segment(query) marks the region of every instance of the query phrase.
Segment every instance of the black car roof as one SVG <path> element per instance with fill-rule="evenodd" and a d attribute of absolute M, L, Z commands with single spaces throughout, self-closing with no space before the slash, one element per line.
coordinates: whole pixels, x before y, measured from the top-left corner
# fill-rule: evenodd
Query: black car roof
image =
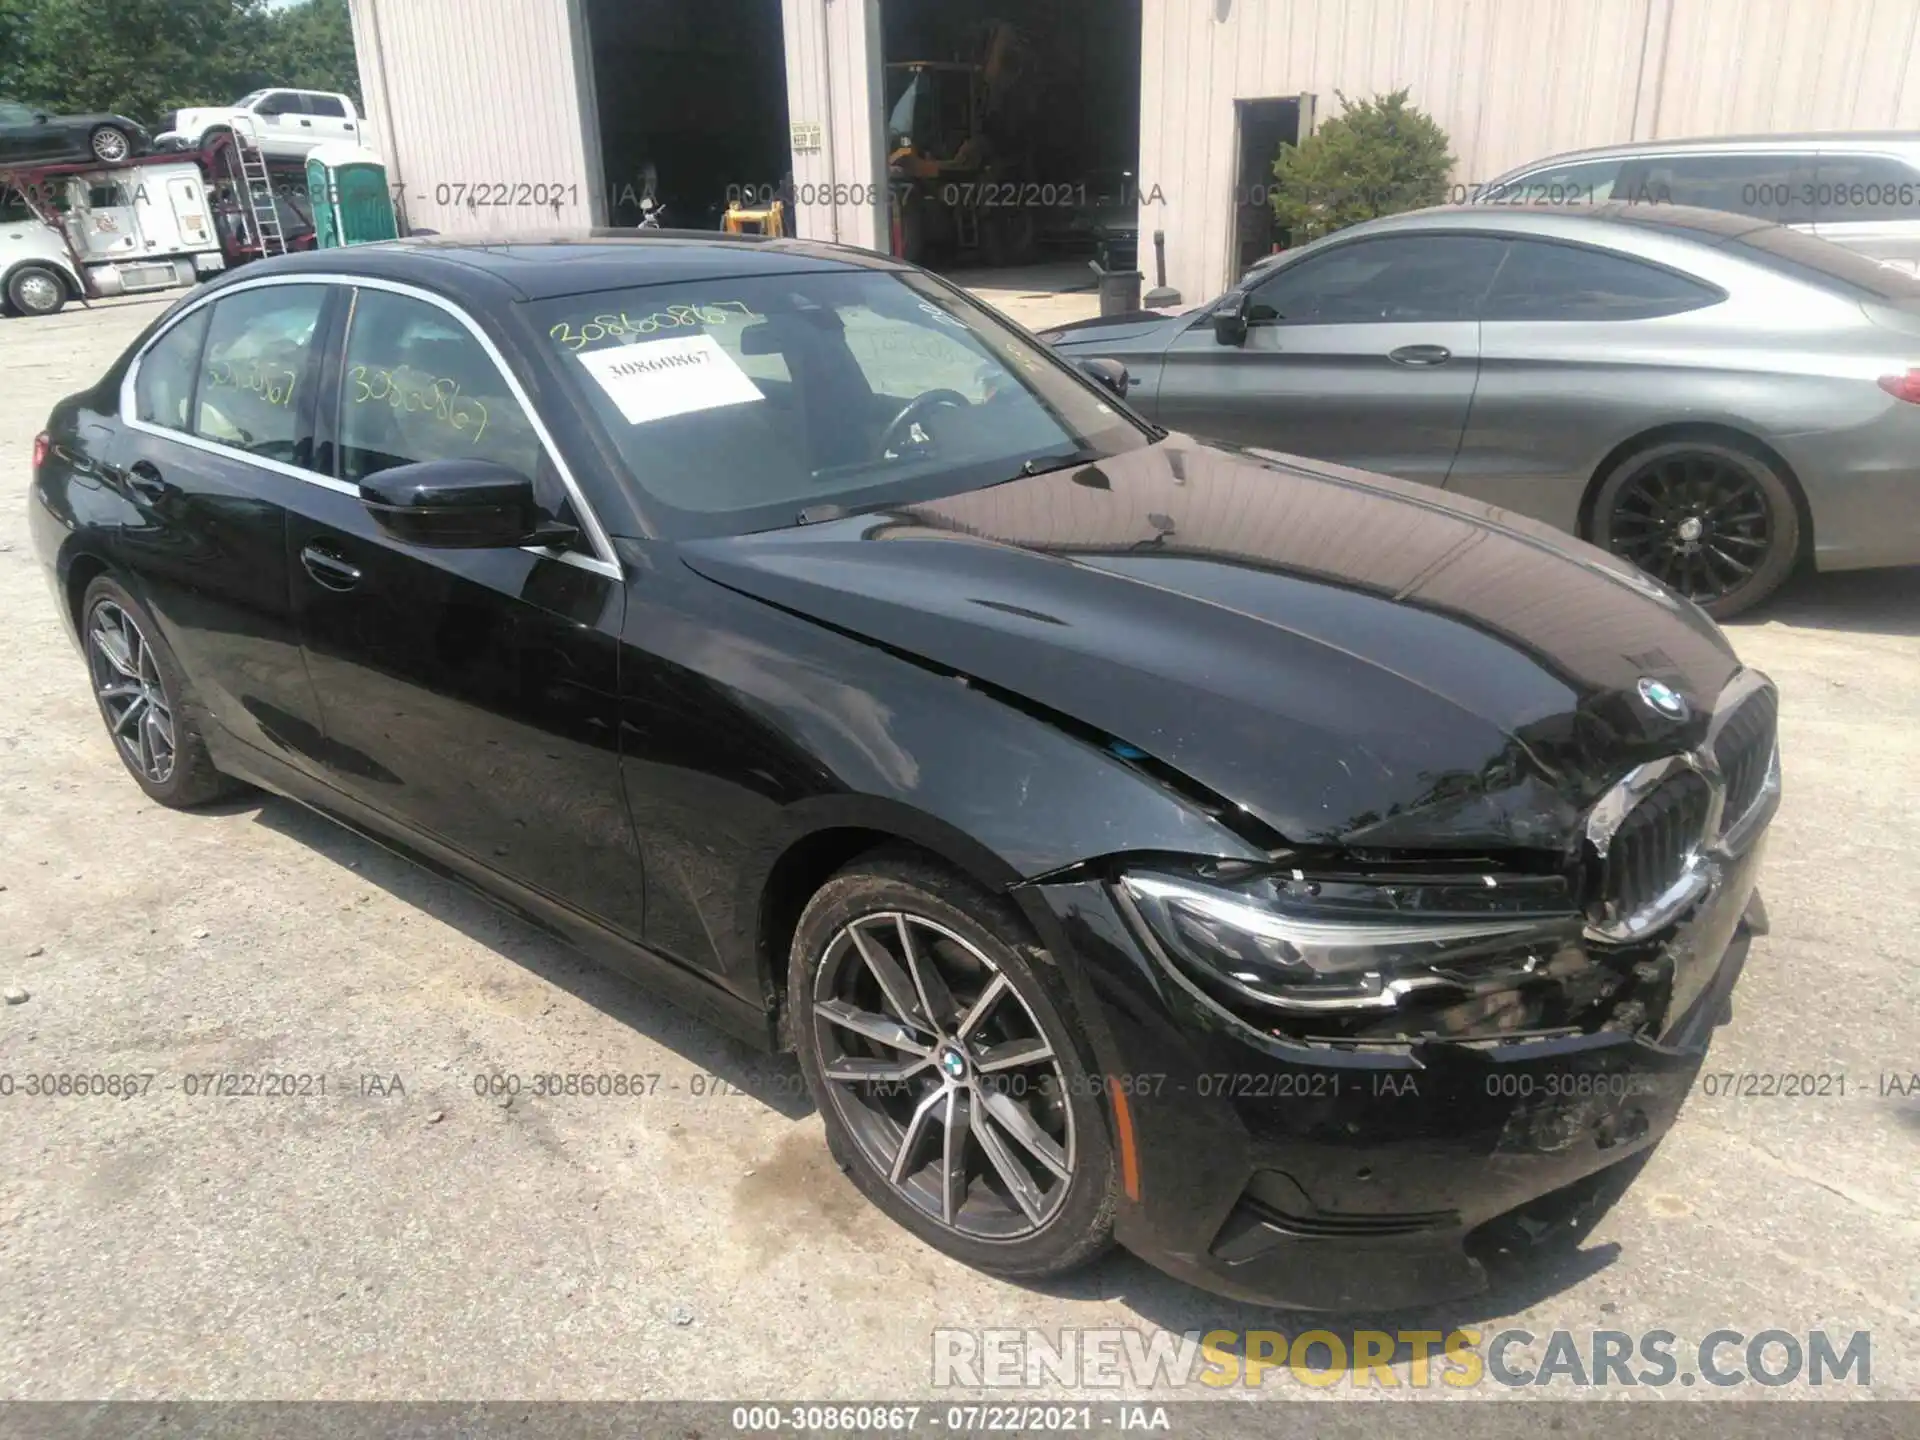
<path fill-rule="evenodd" d="M 401 280 L 464 299 L 529 300 L 654 284 L 748 276 L 867 269 L 902 269 L 901 263 L 879 253 L 815 241 L 727 235 L 702 231 L 576 233 L 560 236 L 486 238 L 433 236 L 306 252 L 257 262 L 235 272 L 237 280 L 318 272 Z"/>

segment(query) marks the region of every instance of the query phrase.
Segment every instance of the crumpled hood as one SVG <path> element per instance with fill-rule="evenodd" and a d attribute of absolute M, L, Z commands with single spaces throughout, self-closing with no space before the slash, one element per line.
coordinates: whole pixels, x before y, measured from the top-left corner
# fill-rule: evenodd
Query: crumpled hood
<path fill-rule="evenodd" d="M 1432 848 L 1567 848 L 1583 809 L 1631 765 L 1699 743 L 1714 699 L 1739 666 L 1712 621 L 1611 557 L 1548 528 L 1422 487 L 1302 460 L 1237 452 L 1179 436 L 1114 459 L 881 514 L 682 546 L 685 562 L 708 579 L 998 688 L 1142 751 L 1296 843 Z M 1692 702 L 1685 722 L 1659 717 L 1637 695 L 1641 677 L 1665 680 Z"/>

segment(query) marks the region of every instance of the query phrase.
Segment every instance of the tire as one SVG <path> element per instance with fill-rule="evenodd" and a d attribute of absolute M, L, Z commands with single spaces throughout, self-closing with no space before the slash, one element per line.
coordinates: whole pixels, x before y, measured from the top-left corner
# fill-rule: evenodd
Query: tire
<path fill-rule="evenodd" d="M 1790 481 L 1773 462 L 1755 450 L 1730 441 L 1687 439 L 1652 445 L 1625 458 L 1602 478 L 1592 506 L 1591 541 L 1633 562 L 1722 621 L 1760 604 L 1791 576 L 1801 552 L 1802 516 Z"/>
<path fill-rule="evenodd" d="M 7 279 L 6 298 L 15 313 L 22 316 L 42 316 L 55 314 L 64 307 L 70 295 L 70 288 L 66 278 L 57 270 L 47 265 L 27 264 L 16 269 Z"/>
<path fill-rule="evenodd" d="M 170 808 L 185 809 L 223 797 L 245 787 L 215 770 L 193 714 L 188 686 L 178 664 L 148 611 L 117 580 L 103 574 L 92 581 L 84 594 L 80 612 L 82 644 L 95 697 L 114 747 L 134 780 L 151 799 Z"/>
<path fill-rule="evenodd" d="M 95 158 L 107 163 L 116 163 L 132 157 L 134 147 L 131 136 L 122 128 L 112 125 L 100 125 L 89 134 L 89 149 Z"/>
<path fill-rule="evenodd" d="M 789 988 L 796 1048 L 835 1159 L 860 1190 L 889 1217 L 944 1253 L 982 1271 L 1020 1280 L 1052 1276 L 1086 1263 L 1109 1247 L 1117 1198 L 1115 1163 L 1097 1083 L 1074 1046 L 1069 1003 L 1056 978 L 1041 975 L 1027 957 L 1036 952 L 1013 905 L 913 852 L 879 850 L 851 864 L 817 891 L 800 918 L 790 955 Z M 887 1021 L 907 1044 L 887 1044 L 840 1022 L 841 1015 L 867 1025 Z M 862 944 L 893 962 L 887 979 L 862 952 Z M 913 941 L 911 965 L 902 963 L 901 919 Z M 961 1183 L 944 1184 L 951 1159 Z M 893 1069 L 855 1080 L 849 1071 Z M 928 1014 L 940 1016 L 937 1043 Z M 903 1159 L 902 1140 L 917 1140 Z"/>

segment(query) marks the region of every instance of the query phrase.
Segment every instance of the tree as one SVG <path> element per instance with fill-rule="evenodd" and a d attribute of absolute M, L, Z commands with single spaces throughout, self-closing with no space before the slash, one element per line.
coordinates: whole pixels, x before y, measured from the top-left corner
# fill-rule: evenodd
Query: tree
<path fill-rule="evenodd" d="M 346 0 L 309 0 L 274 11 L 265 0 L 0 0 L 0 94 L 59 112 L 115 111 L 147 123 L 178 107 L 226 104 L 247 91 L 272 84 L 358 93 L 357 76 Z"/>
<path fill-rule="evenodd" d="M 1272 169 L 1277 181 L 1271 200 L 1277 223 L 1289 231 L 1294 244 L 1302 243 L 1365 220 L 1444 201 L 1454 159 L 1447 134 L 1428 114 L 1408 104 L 1405 88 L 1382 97 L 1354 102 L 1336 91 L 1343 113 L 1325 122 L 1304 143 L 1283 145 Z"/>

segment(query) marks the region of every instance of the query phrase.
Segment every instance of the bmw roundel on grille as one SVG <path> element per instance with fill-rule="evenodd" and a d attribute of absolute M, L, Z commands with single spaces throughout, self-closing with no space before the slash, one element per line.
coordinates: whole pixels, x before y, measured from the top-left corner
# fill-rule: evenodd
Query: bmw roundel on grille
<path fill-rule="evenodd" d="M 1661 716 L 1676 721 L 1684 720 L 1689 712 L 1688 702 L 1679 692 L 1663 682 L 1650 677 L 1642 677 L 1638 683 L 1638 693 L 1645 704 Z"/>

